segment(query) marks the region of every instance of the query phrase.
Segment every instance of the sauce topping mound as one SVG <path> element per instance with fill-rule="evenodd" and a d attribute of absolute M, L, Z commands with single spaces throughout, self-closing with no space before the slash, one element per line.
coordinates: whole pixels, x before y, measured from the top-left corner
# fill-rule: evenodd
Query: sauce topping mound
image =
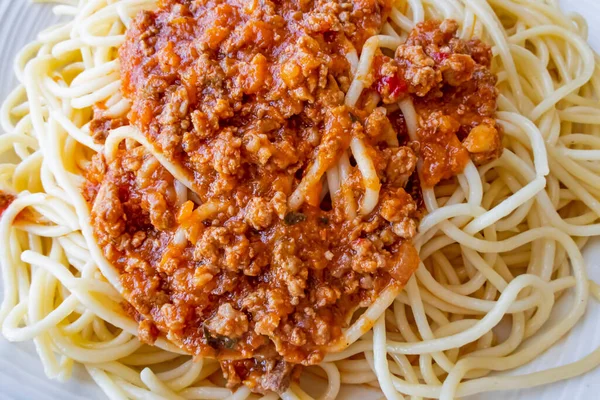
<path fill-rule="evenodd" d="M 461 171 L 473 148 L 496 151 L 476 141 L 490 132 L 483 132 L 470 139 L 474 129 L 496 129 L 494 120 L 480 113 L 463 115 L 480 89 L 467 87 L 469 78 L 486 75 L 488 49 L 479 44 L 451 39 L 455 32 L 438 23 L 420 25 L 393 58 L 377 52 L 372 80 L 355 109 L 343 104 L 352 79 L 352 51 L 360 51 L 367 38 L 379 32 L 390 11 L 389 0 L 331 1 L 162 0 L 155 11 L 141 12 L 130 27 L 120 53 L 123 95 L 133 104 L 126 119 L 106 119 L 98 108 L 92 127 L 94 137 L 101 143 L 112 128 L 132 124 L 152 146 L 152 150 L 125 140 L 110 161 L 97 154 L 87 172 L 85 194 L 92 207 L 92 226 L 105 257 L 119 270 L 129 313 L 139 321 L 139 337 L 152 344 L 160 333 L 193 355 L 218 358 L 230 385 L 244 383 L 256 392 L 284 391 L 297 375 L 299 366 L 320 363 L 329 347 L 340 339 L 356 309 L 369 306 L 385 290 L 400 291 L 419 264 L 418 254 L 411 243 L 420 216 L 416 172 L 417 157 L 440 151 L 440 158 L 458 159 L 455 174 Z M 370 214 L 351 219 L 320 183 L 311 187 L 301 208 L 293 210 L 287 205 L 292 192 L 315 163 L 328 168 L 335 165 L 354 136 L 363 140 L 381 183 L 379 203 Z M 423 121 L 417 142 L 408 141 L 402 116 L 384 108 L 362 107 L 371 92 L 376 92 L 386 104 L 411 95 Z M 364 194 L 360 172 L 352 158 L 345 186 L 359 201 Z M 425 162 L 427 184 L 452 176 Z M 189 190 L 166 169 L 164 160 L 180 169 L 193 187 Z M 423 51 L 434 77 L 427 78 L 419 72 L 418 59 Z M 447 124 L 450 133 L 433 126 Z"/>

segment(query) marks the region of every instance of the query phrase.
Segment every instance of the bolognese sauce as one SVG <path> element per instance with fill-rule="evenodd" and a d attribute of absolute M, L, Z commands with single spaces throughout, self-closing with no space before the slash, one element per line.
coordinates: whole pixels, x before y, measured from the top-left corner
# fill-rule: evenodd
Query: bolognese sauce
<path fill-rule="evenodd" d="M 120 53 L 123 95 L 133 103 L 127 120 L 110 121 L 98 107 L 92 129 L 95 139 L 102 141 L 113 127 L 129 124 L 138 129 L 161 155 L 184 170 L 194 189 L 188 191 L 145 147 L 124 142 L 109 162 L 98 153 L 87 173 L 86 197 L 92 208 L 93 230 L 106 258 L 118 269 L 129 311 L 139 322 L 139 337 L 150 344 L 161 334 L 193 355 L 218 358 L 230 385 L 245 384 L 257 392 L 284 392 L 301 365 L 319 364 L 331 344 L 340 338 L 356 309 L 369 306 L 386 289 L 400 291 L 420 263 L 411 239 L 416 233 L 419 212 L 416 168 L 418 156 L 424 159 L 423 179 L 430 186 L 461 171 L 470 155 L 495 156 L 500 151 L 499 130 L 492 116 L 495 103 L 494 81 L 489 69 L 489 48 L 478 42 L 465 42 L 455 38 L 452 22 L 420 24 L 393 58 L 378 54 L 371 90 L 379 91 L 384 104 L 372 110 L 344 106 L 344 97 L 353 77 L 348 55 L 381 29 L 390 9 L 390 0 L 324 1 L 160 0 L 157 10 L 141 12 L 130 27 Z M 289 208 L 288 199 L 319 154 L 319 160 L 332 166 L 348 148 L 353 137 L 363 138 L 382 184 L 377 208 L 367 215 L 350 219 L 338 205 L 332 203 L 321 182 L 308 190 L 304 204 L 298 209 Z M 397 122 L 403 119 L 385 106 L 403 96 L 413 96 L 422 122 L 419 141 L 411 142 Z M 415 69 L 418 45 L 435 75 L 428 90 Z M 348 179 L 358 198 L 362 195 L 359 170 L 353 167 Z M 445 118 L 451 121 L 447 131 L 434 124 Z M 389 135 L 397 136 L 401 145 L 390 145 Z M 493 146 L 480 144 L 492 135 Z M 481 82 L 491 85 L 482 93 Z M 474 127 L 484 131 L 473 135 Z"/>
<path fill-rule="evenodd" d="M 0 217 L 2 216 L 5 211 L 10 205 L 14 200 L 15 198 L 13 195 L 6 193 L 0 190 Z"/>
<path fill-rule="evenodd" d="M 372 90 L 379 92 L 384 103 L 395 103 L 409 92 L 420 120 L 417 133 L 423 162 L 422 175 L 425 185 L 432 186 L 461 172 L 470 158 L 478 165 L 500 157 L 502 150 L 502 129 L 495 119 L 497 92 L 495 87 L 497 78 L 490 70 L 492 55 L 490 47 L 477 39 L 463 40 L 456 37 L 458 25 L 454 20 L 441 21 L 427 21 L 418 25 L 409 35 L 405 43 L 398 47 L 393 58 L 385 56 L 380 52 L 375 58 L 371 81 Z"/>

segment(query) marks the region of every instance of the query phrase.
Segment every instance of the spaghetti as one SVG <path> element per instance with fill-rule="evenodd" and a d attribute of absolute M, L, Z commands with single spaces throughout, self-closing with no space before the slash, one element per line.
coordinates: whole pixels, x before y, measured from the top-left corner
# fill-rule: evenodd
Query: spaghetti
<path fill-rule="evenodd" d="M 324 143 L 332 133 L 334 150 L 330 155 L 316 145 L 289 156 L 310 155 L 284 198 L 281 220 L 297 227 L 326 215 L 307 211 L 329 201 L 344 223 L 377 214 L 387 221 L 385 208 L 393 175 L 398 176 L 396 193 L 421 193 L 425 214 L 414 237 L 413 214 L 401 221 L 389 218 L 398 246 L 392 259 L 402 258 L 411 239 L 421 259 L 413 276 L 409 260 L 396 264 L 368 300 L 350 301 L 346 308 L 328 310 L 342 317 L 327 321 L 331 329 L 361 305 L 367 309 L 352 319 L 346 328 L 310 349 L 328 350 L 319 366 L 309 366 L 304 373 L 326 379 L 326 391 L 314 394 L 323 399 L 336 399 L 341 384 L 366 384 L 381 388 L 387 398 L 451 398 L 500 389 L 532 387 L 582 374 L 600 364 L 600 349 L 574 364 L 528 375 L 487 377 L 491 373 L 523 366 L 552 346 L 583 317 L 589 296 L 600 292 L 596 284 L 587 280 L 581 250 L 588 238 L 599 234 L 598 178 L 598 94 L 600 79 L 596 56 L 585 42 L 586 26 L 581 16 L 564 16 L 555 1 L 489 0 L 395 1 L 376 25 L 360 20 L 364 29 L 353 42 L 341 34 L 330 55 L 344 56 L 336 79 L 348 78 L 343 103 L 331 107 L 327 130 L 319 133 L 314 143 Z M 163 267 L 201 233 L 193 230 L 230 212 L 233 202 L 210 200 L 204 181 L 194 174 L 196 159 L 176 159 L 144 123 L 127 125 L 126 117 L 132 108 L 141 122 L 146 117 L 138 94 L 153 90 L 143 78 L 127 49 L 138 52 L 146 39 L 131 34 L 140 28 L 140 11 L 152 13 L 171 3 L 146 0 L 81 0 L 55 6 L 56 13 L 71 16 L 71 21 L 43 32 L 17 58 L 15 71 L 21 84 L 6 100 L 1 112 L 0 152 L 19 161 L 0 164 L 0 234 L 4 297 L 0 311 L 3 336 L 12 341 L 33 340 L 48 377 L 66 380 L 79 362 L 110 398 L 256 398 L 257 387 L 264 398 L 310 399 L 303 386 L 252 378 L 253 364 L 241 373 L 235 358 L 269 357 L 252 347 L 242 348 L 230 338 L 242 338 L 249 322 L 227 303 L 217 302 L 199 334 L 201 345 L 193 346 L 152 312 L 142 311 L 150 298 L 134 298 L 126 268 L 108 254 L 100 226 L 120 202 L 104 207 L 99 198 L 111 198 L 109 184 L 120 175 L 111 163 L 141 162 L 169 184 L 167 202 L 177 208 L 178 227 L 167 240 L 178 248 L 155 261 Z M 406 166 L 404 173 L 382 169 L 369 136 L 341 134 L 358 125 L 373 126 L 383 148 L 405 148 L 394 166 Z M 466 52 L 470 57 L 443 71 L 443 83 L 428 85 L 416 58 L 424 48 L 431 67 L 453 62 Z M 554 327 L 547 324 L 557 298 L 568 290 L 575 294 L 569 314 Z M 264 330 L 281 357 L 296 357 L 281 333 Z M 238 374 L 247 386 L 225 388 L 218 360 L 232 366 L 228 378 Z M 208 282 L 221 272 L 200 268 L 199 282 Z M 273 223 L 248 217 L 248 222 L 257 232 Z M 231 161 L 213 165 L 223 174 L 233 175 Z M 511 327 L 507 338 L 499 336 L 493 328 L 502 323 Z M 157 209 L 151 225 L 165 224 L 166 213 Z M 99 158 L 109 170 L 92 177 Z M 419 143 L 419 149 L 399 145 L 402 138 Z M 438 135 L 450 137 L 448 146 L 439 150 Z M 143 59 L 166 46 L 159 40 Z M 256 72 L 262 61 L 256 57 L 247 63 Z M 477 115 L 469 115 L 468 103 L 479 105 Z M 279 367 L 273 365 L 262 372 L 273 377 Z M 256 157 L 269 144 L 258 140 Z M 347 109 L 360 110 L 357 115 L 335 114 Z M 233 317 L 236 327 L 219 323 Z M 468 62 L 474 72 L 461 76 Z M 298 89 L 297 94 L 308 100 L 310 93 Z M 477 39 L 493 47 L 488 53 Z M 156 324 L 170 339 L 157 334 Z M 93 110 L 101 105 L 101 120 Z M 271 315 L 258 313 L 257 322 Z M 207 42 L 222 34 L 214 31 Z M 329 261 L 337 254 L 323 253 Z M 167 64 L 174 60 L 160 53 Z M 136 310 L 123 306 L 126 299 Z M 522 345 L 530 337 L 535 344 Z"/>

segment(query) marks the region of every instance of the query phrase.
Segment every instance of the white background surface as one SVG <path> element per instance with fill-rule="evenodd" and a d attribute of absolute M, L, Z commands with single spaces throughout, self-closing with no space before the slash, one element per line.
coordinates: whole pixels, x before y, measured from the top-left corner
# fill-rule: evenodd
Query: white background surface
<path fill-rule="evenodd" d="M 10 344 L 0 337 L 0 400 L 34 400 L 59 399 L 64 400 L 87 399 L 104 399 L 103 394 L 86 375 L 85 371 L 77 371 L 73 379 L 65 383 L 50 381 L 45 377 L 32 343 Z M 56 21 L 48 6 L 30 3 L 26 0 L 0 0 L 0 100 L 4 99 L 16 83 L 12 69 L 12 64 L 17 51 L 35 37 L 36 33 Z M 515 372 L 524 373 L 538 371 L 549 367 L 562 365 L 580 359 L 600 345 L 600 306 L 591 300 L 586 316 L 568 336 L 534 362 Z M 540 388 L 527 390 L 493 393 L 470 397 L 469 400 L 531 400 L 535 399 L 550 400 L 583 400 L 600 399 L 600 368 L 581 377 Z M 600 0 L 561 0 L 564 10 L 580 12 L 588 21 L 590 26 L 590 42 L 595 49 L 600 52 Z M 587 259 L 589 276 L 600 283 L 600 239 L 591 242 L 586 248 L 584 253 Z M 554 318 L 560 318 L 560 311 Z M 359 396 L 342 396 L 346 398 Z M 363 400 L 368 396 L 360 396 Z"/>

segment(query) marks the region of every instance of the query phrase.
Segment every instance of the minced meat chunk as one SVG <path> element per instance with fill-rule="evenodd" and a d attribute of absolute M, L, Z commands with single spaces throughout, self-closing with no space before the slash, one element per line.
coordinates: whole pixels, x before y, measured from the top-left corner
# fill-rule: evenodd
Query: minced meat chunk
<path fill-rule="evenodd" d="M 235 339 L 241 337 L 249 328 L 247 316 L 242 312 L 235 310 L 230 303 L 225 303 L 220 305 L 215 316 L 207 320 L 204 325 L 208 330 L 210 332 L 216 335 L 224 336 Z"/>

